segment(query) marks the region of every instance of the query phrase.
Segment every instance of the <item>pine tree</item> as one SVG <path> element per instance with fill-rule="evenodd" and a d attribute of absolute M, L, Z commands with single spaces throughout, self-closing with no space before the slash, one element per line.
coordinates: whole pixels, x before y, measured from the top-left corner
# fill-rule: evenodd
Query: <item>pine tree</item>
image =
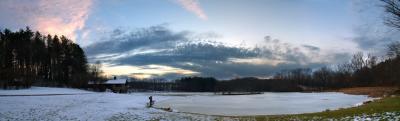
<path fill-rule="evenodd" d="M 7 29 L 0 31 L 0 85 L 4 88 L 11 87 L 15 88 L 28 87 L 35 82 L 42 82 L 43 86 L 62 86 L 83 87 L 87 84 L 88 76 L 87 62 L 86 57 L 82 49 L 76 44 L 64 36 L 58 37 L 56 34 L 54 37 L 50 35 L 43 36 L 38 32 L 33 32 L 27 27 L 24 31 L 23 29 L 13 32 Z"/>

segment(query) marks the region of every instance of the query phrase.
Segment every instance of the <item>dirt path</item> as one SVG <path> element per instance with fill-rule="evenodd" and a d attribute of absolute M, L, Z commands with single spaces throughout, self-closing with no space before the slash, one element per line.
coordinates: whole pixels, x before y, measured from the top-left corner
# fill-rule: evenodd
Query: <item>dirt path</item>
<path fill-rule="evenodd" d="M 397 91 L 398 93 L 400 89 L 397 87 L 355 87 L 351 88 L 343 88 L 335 91 L 342 92 L 347 94 L 362 95 L 369 95 L 371 97 L 382 97 L 389 96 L 396 93 Z"/>

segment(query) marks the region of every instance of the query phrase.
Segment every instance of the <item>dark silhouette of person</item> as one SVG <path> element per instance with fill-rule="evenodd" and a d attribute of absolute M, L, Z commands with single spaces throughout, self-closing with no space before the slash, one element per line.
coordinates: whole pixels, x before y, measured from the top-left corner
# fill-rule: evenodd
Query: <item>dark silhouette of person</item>
<path fill-rule="evenodd" d="M 153 107 L 152 106 L 154 102 L 152 96 L 149 96 L 149 107 Z"/>

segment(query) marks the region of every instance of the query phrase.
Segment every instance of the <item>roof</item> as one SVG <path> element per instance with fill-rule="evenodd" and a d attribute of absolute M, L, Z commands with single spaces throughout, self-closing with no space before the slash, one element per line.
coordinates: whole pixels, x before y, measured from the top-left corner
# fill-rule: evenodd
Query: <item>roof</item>
<path fill-rule="evenodd" d="M 103 83 L 106 84 L 125 84 L 127 80 L 128 79 L 118 79 L 114 80 L 108 80 L 105 82 Z"/>
<path fill-rule="evenodd" d="M 95 82 L 97 81 L 88 81 L 88 84 L 100 84 Z"/>

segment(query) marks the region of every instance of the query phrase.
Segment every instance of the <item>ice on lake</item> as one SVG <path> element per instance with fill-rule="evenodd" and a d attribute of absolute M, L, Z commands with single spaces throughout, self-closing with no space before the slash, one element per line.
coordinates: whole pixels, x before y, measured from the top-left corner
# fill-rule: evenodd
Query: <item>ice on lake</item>
<path fill-rule="evenodd" d="M 160 102 L 156 102 L 155 106 L 164 108 L 169 107 L 176 111 L 181 112 L 194 113 L 212 115 L 239 116 L 237 115 L 266 115 L 289 114 L 293 114 L 317 112 L 328 110 L 332 110 L 340 108 L 352 107 L 361 102 L 368 100 L 368 96 L 362 95 L 351 95 L 333 92 L 311 93 L 301 93 L 297 92 L 281 93 L 267 92 L 263 94 L 253 95 L 216 95 L 203 93 L 199 93 L 190 95 L 178 96 Z"/>

